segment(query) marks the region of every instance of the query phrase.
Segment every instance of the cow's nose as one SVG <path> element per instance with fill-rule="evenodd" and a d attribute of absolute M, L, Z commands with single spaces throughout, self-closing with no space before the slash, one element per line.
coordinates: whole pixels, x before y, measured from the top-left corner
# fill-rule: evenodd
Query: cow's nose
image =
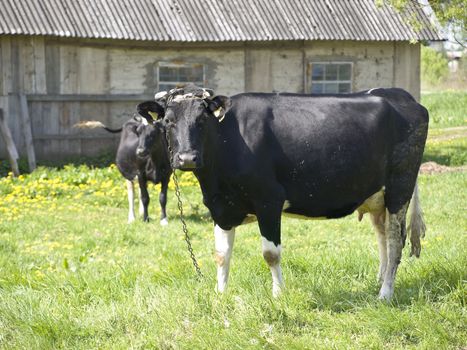
<path fill-rule="evenodd" d="M 198 159 L 197 154 L 193 153 L 179 153 L 177 157 L 179 159 L 177 159 L 180 165 L 180 168 L 185 169 L 192 169 L 196 168 Z"/>
<path fill-rule="evenodd" d="M 136 155 L 141 157 L 142 156 L 146 155 L 145 149 L 140 147 L 139 146 L 136 150 Z"/>

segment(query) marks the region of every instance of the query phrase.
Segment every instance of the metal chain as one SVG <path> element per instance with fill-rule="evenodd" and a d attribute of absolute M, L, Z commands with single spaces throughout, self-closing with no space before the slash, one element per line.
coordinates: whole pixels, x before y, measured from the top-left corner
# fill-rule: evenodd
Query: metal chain
<path fill-rule="evenodd" d="M 175 169 L 173 169 L 173 179 L 175 186 L 175 192 L 177 199 L 178 206 L 179 212 L 179 218 L 182 224 L 182 229 L 184 233 L 184 238 L 187 245 L 187 248 L 190 254 L 194 268 L 195 268 L 198 278 L 202 278 L 203 276 L 200 268 L 196 258 L 194 254 L 190 239 L 189 234 L 184 216 L 183 209 L 183 204 L 181 198 L 180 189 L 178 180 L 178 176 L 176 174 Z M 169 162 L 172 164 L 173 154 L 170 145 L 168 133 L 166 133 L 167 144 L 169 152 L 170 158 Z"/>

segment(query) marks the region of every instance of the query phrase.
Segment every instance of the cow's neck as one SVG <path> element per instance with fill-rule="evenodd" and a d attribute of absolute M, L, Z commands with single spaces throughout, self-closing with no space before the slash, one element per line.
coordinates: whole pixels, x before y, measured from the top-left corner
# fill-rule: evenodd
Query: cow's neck
<path fill-rule="evenodd" d="M 206 141 L 203 153 L 203 160 L 204 164 L 203 168 L 195 170 L 194 173 L 198 180 L 205 200 L 214 197 L 219 191 L 219 150 L 217 125 L 211 125 L 211 129 L 208 134 L 208 138 Z"/>

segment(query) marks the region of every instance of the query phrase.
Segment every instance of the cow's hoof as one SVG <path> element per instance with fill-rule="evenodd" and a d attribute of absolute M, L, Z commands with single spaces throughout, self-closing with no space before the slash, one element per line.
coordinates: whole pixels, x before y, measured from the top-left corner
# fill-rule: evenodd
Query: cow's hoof
<path fill-rule="evenodd" d="M 166 218 L 164 218 L 160 220 L 160 225 L 163 226 L 167 226 L 168 224 L 168 219 Z"/>
<path fill-rule="evenodd" d="M 378 299 L 382 301 L 384 301 L 389 302 L 392 298 L 393 294 L 393 290 L 383 285 L 379 293 Z"/>
<path fill-rule="evenodd" d="M 281 296 L 283 292 L 283 288 L 280 286 L 273 286 L 272 293 L 273 298 L 279 298 Z"/>

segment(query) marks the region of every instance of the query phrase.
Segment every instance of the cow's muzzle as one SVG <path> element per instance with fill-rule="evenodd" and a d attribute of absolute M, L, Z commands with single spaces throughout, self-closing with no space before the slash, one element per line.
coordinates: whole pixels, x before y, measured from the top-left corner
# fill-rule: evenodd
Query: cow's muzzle
<path fill-rule="evenodd" d="M 147 156 L 149 152 L 145 149 L 141 147 L 138 147 L 136 150 L 136 154 L 137 156 L 142 158 Z"/>
<path fill-rule="evenodd" d="M 181 170 L 193 170 L 201 167 L 202 166 L 201 157 L 200 157 L 198 152 L 185 152 L 183 153 L 178 153 L 175 155 L 174 164 L 175 162 L 174 167 Z"/>

